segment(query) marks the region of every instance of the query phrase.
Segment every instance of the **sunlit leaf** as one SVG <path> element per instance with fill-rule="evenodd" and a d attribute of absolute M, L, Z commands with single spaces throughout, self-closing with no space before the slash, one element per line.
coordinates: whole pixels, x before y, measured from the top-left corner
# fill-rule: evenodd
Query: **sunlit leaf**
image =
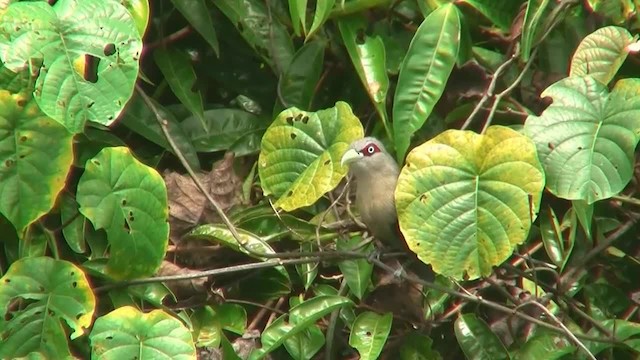
<path fill-rule="evenodd" d="M 432 265 L 434 272 L 458 279 L 473 279 L 490 274 L 493 266 L 500 264 L 511 255 L 515 247 L 526 239 L 532 223 L 536 218 L 544 183 L 544 177 L 533 143 L 526 137 L 506 127 L 496 126 L 489 128 L 485 135 L 479 135 L 470 131 L 449 130 L 411 151 L 399 177 L 395 195 L 400 227 L 409 247 L 423 261 Z"/>

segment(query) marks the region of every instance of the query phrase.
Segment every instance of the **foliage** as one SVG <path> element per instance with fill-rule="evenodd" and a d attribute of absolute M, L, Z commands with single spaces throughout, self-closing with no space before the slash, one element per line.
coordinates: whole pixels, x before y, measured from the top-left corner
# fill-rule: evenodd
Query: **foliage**
<path fill-rule="evenodd" d="M 640 178 L 636 165 L 640 123 L 639 4 L 629 0 L 328 0 L 224 0 L 208 1 L 84 0 L 24 1 L 0 1 L 0 358 L 278 359 L 399 357 L 403 359 L 632 359 L 640 353 L 637 228 Z M 365 235 L 349 199 L 352 185 L 340 160 L 350 143 L 368 134 L 380 138 L 402 167 L 395 194 L 399 226 L 410 252 L 392 252 Z M 437 276 L 427 280 L 422 262 L 429 264 Z"/>

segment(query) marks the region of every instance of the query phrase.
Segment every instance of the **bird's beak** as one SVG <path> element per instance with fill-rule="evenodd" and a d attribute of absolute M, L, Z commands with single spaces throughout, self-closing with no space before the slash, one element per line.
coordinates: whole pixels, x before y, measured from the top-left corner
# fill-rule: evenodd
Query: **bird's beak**
<path fill-rule="evenodd" d="M 349 164 L 363 157 L 363 155 L 359 152 L 354 149 L 348 149 L 344 154 L 341 160 L 341 165 L 344 166 Z"/>

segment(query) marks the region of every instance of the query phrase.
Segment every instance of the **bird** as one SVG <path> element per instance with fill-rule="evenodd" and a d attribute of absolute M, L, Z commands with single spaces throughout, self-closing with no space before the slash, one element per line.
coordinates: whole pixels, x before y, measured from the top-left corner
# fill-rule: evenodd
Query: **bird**
<path fill-rule="evenodd" d="M 365 137 L 351 143 L 341 159 L 341 166 L 348 166 L 350 175 L 356 181 L 356 206 L 359 211 L 362 221 L 367 227 L 371 235 L 385 244 L 393 248 L 401 248 L 406 247 L 399 230 L 394 194 L 400 172 L 399 167 L 395 160 L 386 150 L 382 143 L 374 137 Z"/>

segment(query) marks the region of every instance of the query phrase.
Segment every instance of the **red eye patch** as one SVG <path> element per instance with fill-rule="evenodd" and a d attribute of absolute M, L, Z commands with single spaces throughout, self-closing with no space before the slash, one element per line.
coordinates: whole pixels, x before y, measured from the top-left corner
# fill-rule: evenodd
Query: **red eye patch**
<path fill-rule="evenodd" d="M 362 148 L 360 152 L 365 156 L 370 156 L 376 153 L 380 152 L 380 149 L 376 144 L 372 143 L 368 143 Z"/>

